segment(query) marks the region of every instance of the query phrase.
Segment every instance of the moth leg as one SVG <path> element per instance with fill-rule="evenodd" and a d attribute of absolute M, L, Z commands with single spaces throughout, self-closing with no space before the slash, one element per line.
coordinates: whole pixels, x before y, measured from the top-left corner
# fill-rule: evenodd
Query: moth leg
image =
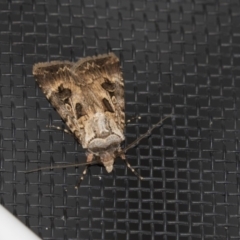
<path fill-rule="evenodd" d="M 50 125 L 46 125 L 47 128 L 58 129 L 56 130 L 64 131 L 64 132 L 69 134 L 72 135 L 72 133 L 68 130 L 64 128 L 63 130 L 61 127 L 53 125 L 49 126 Z"/>
<path fill-rule="evenodd" d="M 86 175 L 89 165 L 87 165 L 84 170 L 81 177 L 80 178 L 78 182 L 75 187 L 75 189 L 79 188 L 80 185 Z M 94 155 L 91 153 L 87 153 L 87 163 L 92 162 Z"/>
<path fill-rule="evenodd" d="M 88 166 L 86 166 L 83 172 L 81 177 L 80 177 L 78 182 L 75 187 L 75 189 L 78 189 L 80 187 L 81 183 L 86 175 L 88 168 Z"/>
<path fill-rule="evenodd" d="M 129 162 L 125 159 L 125 162 L 128 168 L 141 180 L 145 179 L 137 172 L 133 169 Z"/>
<path fill-rule="evenodd" d="M 133 173 L 134 174 L 141 180 L 145 179 L 136 171 L 135 170 L 130 164 L 126 158 L 124 154 L 120 155 L 120 156 L 123 161 L 125 161 L 126 165 Z"/>
<path fill-rule="evenodd" d="M 89 163 L 94 160 L 93 159 L 94 155 L 91 153 L 88 153 L 87 156 L 87 161 L 86 159 L 87 163 Z"/>

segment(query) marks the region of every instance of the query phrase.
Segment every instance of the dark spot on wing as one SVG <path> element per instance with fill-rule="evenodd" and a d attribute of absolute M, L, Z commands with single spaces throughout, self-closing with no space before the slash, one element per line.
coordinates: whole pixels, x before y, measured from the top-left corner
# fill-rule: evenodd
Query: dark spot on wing
<path fill-rule="evenodd" d="M 76 103 L 75 108 L 76 116 L 78 120 L 81 116 L 85 115 L 83 113 L 82 105 L 80 103 Z"/>
<path fill-rule="evenodd" d="M 114 82 L 113 84 L 108 78 L 104 78 L 104 83 L 102 83 L 102 87 L 106 90 L 110 92 L 116 91 L 115 90 L 116 86 Z"/>
<path fill-rule="evenodd" d="M 103 100 L 103 103 L 105 107 L 107 110 L 107 111 L 111 112 L 115 112 L 114 111 L 111 105 L 107 99 L 105 97 Z"/>
<path fill-rule="evenodd" d="M 67 102 L 68 102 L 68 98 L 69 98 L 71 97 L 72 93 L 70 89 L 66 88 L 63 87 L 63 84 L 61 84 L 58 88 L 58 96 L 62 101 Z"/>

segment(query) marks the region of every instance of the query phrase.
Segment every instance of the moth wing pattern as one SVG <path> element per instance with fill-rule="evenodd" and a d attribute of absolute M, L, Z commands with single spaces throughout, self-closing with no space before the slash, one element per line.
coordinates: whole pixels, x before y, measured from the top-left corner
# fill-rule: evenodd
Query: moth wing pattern
<path fill-rule="evenodd" d="M 33 66 L 33 74 L 39 86 L 47 98 L 59 114 L 81 145 L 94 155 L 98 157 L 99 161 L 105 166 L 108 172 L 112 171 L 112 166 L 116 155 L 116 151 L 120 149 L 120 144 L 124 139 L 123 131 L 125 126 L 124 99 L 124 84 L 119 60 L 114 53 L 110 53 L 81 59 L 75 63 L 64 61 L 55 61 L 43 63 L 38 63 Z"/>
<path fill-rule="evenodd" d="M 106 90 L 104 91 L 110 93 L 103 98 L 104 105 L 105 111 L 115 112 L 114 120 L 121 126 L 121 130 L 123 131 L 125 126 L 125 112 L 124 89 L 124 83 L 120 66 L 120 62 L 118 57 L 113 53 L 105 54 L 94 57 L 88 57 L 78 61 L 71 69 L 80 77 L 75 81 L 85 79 L 91 89 L 96 89 L 97 87 L 101 93 L 102 88 Z M 100 84 L 102 86 L 99 88 Z"/>

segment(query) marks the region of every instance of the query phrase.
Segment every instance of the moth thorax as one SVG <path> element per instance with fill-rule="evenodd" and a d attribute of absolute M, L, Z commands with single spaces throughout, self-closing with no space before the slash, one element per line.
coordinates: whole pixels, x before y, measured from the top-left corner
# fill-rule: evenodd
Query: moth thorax
<path fill-rule="evenodd" d="M 111 132 L 107 129 L 109 128 L 107 122 L 108 122 L 106 118 L 105 114 L 101 113 L 96 113 L 93 118 L 93 124 L 92 122 L 93 126 L 92 127 L 94 128 L 96 135 L 96 137 L 103 138 L 107 137 L 110 133 Z"/>

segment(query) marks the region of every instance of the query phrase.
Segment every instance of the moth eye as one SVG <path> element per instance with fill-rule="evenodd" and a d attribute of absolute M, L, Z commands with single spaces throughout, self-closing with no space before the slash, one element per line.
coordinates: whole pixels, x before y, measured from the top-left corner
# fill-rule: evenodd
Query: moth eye
<path fill-rule="evenodd" d="M 114 112 L 114 111 L 111 105 L 107 99 L 105 98 L 102 100 L 104 105 L 109 112 Z"/>
<path fill-rule="evenodd" d="M 69 98 L 70 98 L 71 94 L 72 94 L 70 89 L 66 88 L 63 87 L 63 84 L 61 84 L 58 88 L 58 94 L 60 99 L 64 101 Z"/>
<path fill-rule="evenodd" d="M 85 114 L 83 114 L 83 109 L 81 104 L 80 103 L 76 103 L 75 108 L 75 110 L 77 118 L 78 119 Z"/>
<path fill-rule="evenodd" d="M 115 90 L 116 86 L 115 83 L 111 82 L 108 78 L 104 78 L 104 84 L 103 82 L 101 86 L 106 90 L 110 92 L 116 91 Z"/>

